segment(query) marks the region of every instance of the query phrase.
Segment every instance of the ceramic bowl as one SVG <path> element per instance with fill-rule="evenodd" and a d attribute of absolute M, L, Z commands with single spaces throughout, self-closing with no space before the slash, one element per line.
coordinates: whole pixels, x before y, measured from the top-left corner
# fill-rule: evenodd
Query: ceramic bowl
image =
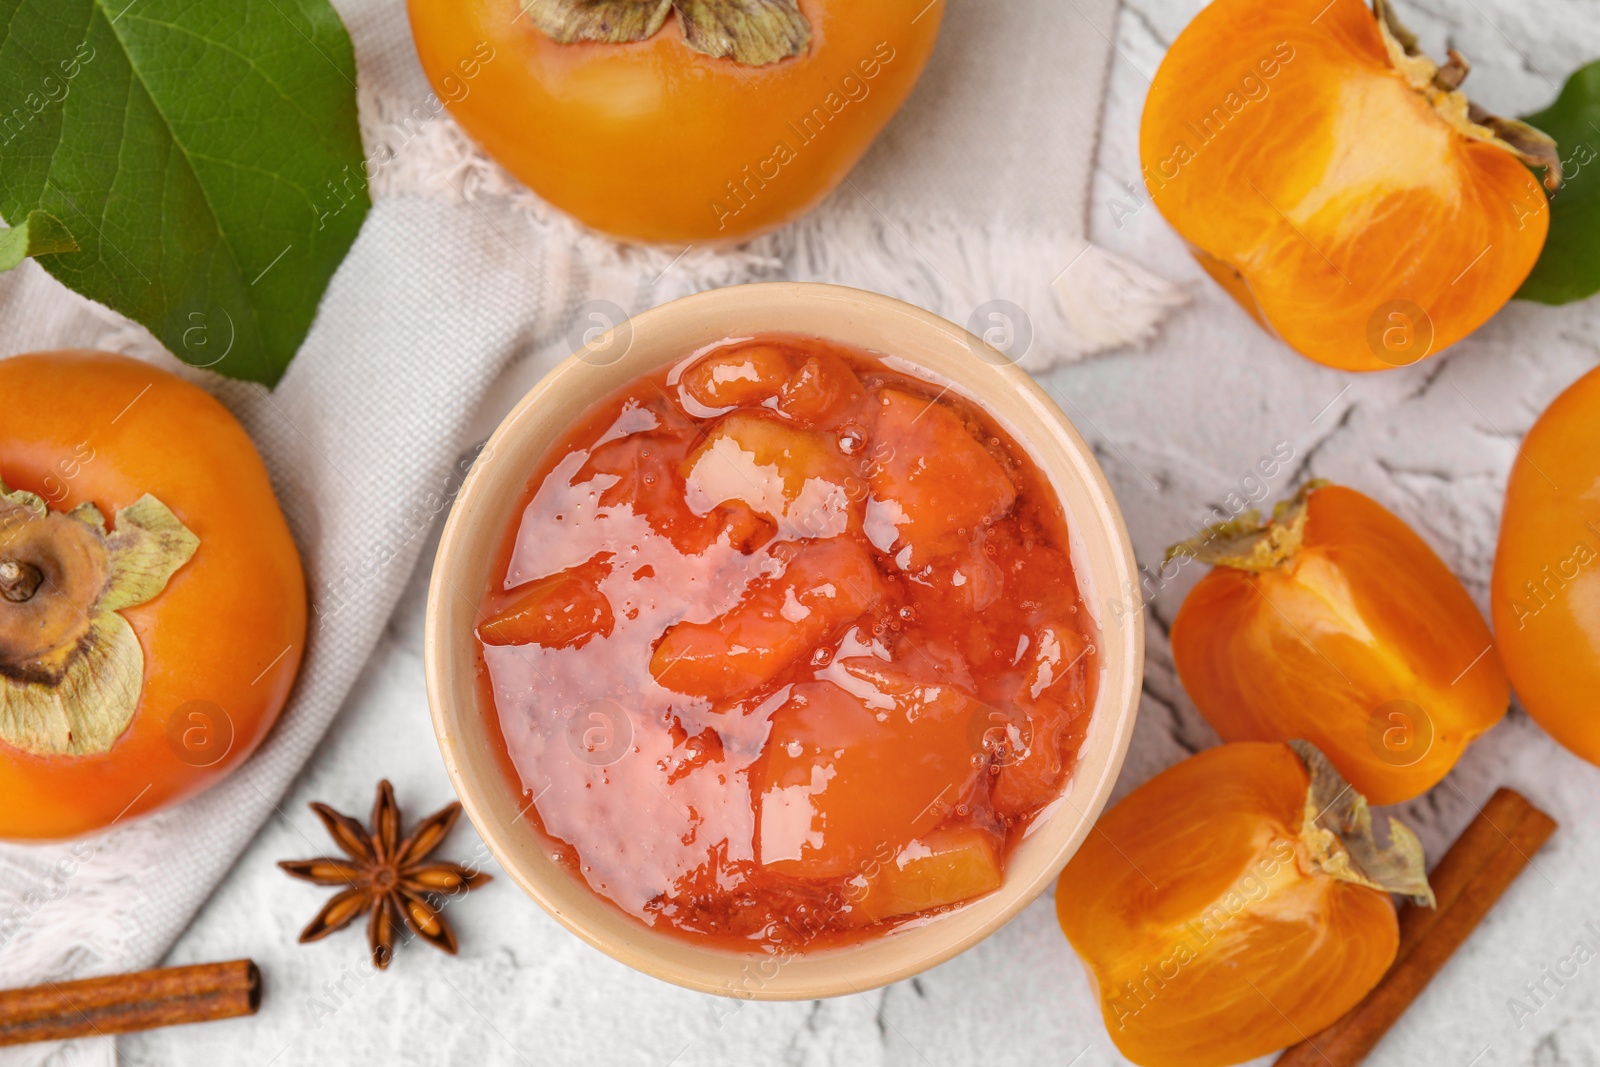
<path fill-rule="evenodd" d="M 445 528 L 434 567 L 427 611 L 425 661 L 433 723 L 449 774 L 470 818 L 505 871 L 559 922 L 598 949 L 647 974 L 700 991 L 757 999 L 809 999 L 859 992 L 912 976 L 969 948 L 1006 923 L 1045 889 L 1089 833 L 1112 788 L 1129 744 L 1141 688 L 1144 628 L 1134 556 L 1117 504 L 1093 454 L 1063 412 L 1029 376 L 980 339 L 932 314 L 884 296 L 835 286 L 777 282 L 728 288 L 676 300 L 624 322 L 554 369 L 526 395 L 495 432 L 464 483 Z M 551 857 L 551 844 L 520 813 L 527 803 L 507 779 L 474 679 L 476 610 L 499 546 L 530 474 L 549 445 L 590 405 L 636 377 L 722 339 L 764 332 L 786 332 L 820 337 L 900 358 L 989 410 L 1050 478 L 1068 514 L 1073 562 L 1087 603 L 1099 626 L 1097 702 L 1078 766 L 1066 793 L 1036 819 L 1010 856 L 1002 888 L 931 920 L 916 922 L 851 946 L 775 955 L 733 952 L 648 928 L 595 895 Z"/>

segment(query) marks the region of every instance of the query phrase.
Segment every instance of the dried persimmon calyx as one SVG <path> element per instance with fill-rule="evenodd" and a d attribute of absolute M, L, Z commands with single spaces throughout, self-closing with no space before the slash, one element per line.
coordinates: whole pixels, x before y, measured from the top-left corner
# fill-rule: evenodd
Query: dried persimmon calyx
<path fill-rule="evenodd" d="M 1545 186 L 1553 191 L 1560 186 L 1562 169 L 1556 142 L 1552 138 L 1526 123 L 1493 115 L 1469 100 L 1459 87 L 1471 68 L 1462 55 L 1451 48 L 1448 62 L 1441 67 L 1421 51 L 1416 36 L 1402 24 L 1389 0 L 1373 0 L 1374 11 L 1385 47 L 1395 68 L 1412 88 L 1423 94 L 1435 111 L 1460 133 L 1471 138 L 1493 144 L 1510 152 L 1529 166 L 1543 168 Z"/>
<path fill-rule="evenodd" d="M 626 43 L 647 40 L 660 31 L 675 9 L 687 47 L 715 58 L 727 57 L 742 65 L 763 66 L 806 53 L 812 38 L 810 23 L 799 9 L 798 0 L 523 0 L 522 7 L 539 31 L 561 44 L 580 42 Z"/>
<path fill-rule="evenodd" d="M 1305 856 L 1314 869 L 1335 878 L 1386 892 L 1407 895 L 1421 906 L 1436 907 L 1433 890 L 1427 879 L 1423 849 L 1415 833 L 1394 818 L 1387 820 L 1388 846 L 1380 845 L 1373 833 L 1372 816 L 1365 797 L 1349 784 L 1320 750 L 1308 742 L 1297 739 L 1288 743 L 1306 766 L 1310 779 L 1300 836 Z"/>
<path fill-rule="evenodd" d="M 172 575 L 194 555 L 200 540 L 161 502 L 148 494 L 116 512 L 112 530 L 94 504 L 82 504 L 68 512 L 52 511 L 41 497 L 23 490 L 11 491 L 0 481 L 0 708 L 0 741 L 36 755 L 82 755 L 108 751 L 127 728 L 137 709 L 144 679 L 144 652 L 134 629 L 118 611 L 150 601 L 162 592 Z"/>
<path fill-rule="evenodd" d="M 623 43 L 646 40 L 660 31 L 672 9 L 672 0 L 524 0 L 521 7 L 535 26 L 554 41 L 563 44 L 590 41 L 609 43 Z"/>
<path fill-rule="evenodd" d="M 1264 521 L 1259 511 L 1249 509 L 1230 521 L 1210 526 L 1195 537 L 1169 547 L 1165 557 L 1167 562 L 1180 557 L 1189 557 L 1214 566 L 1225 566 L 1248 571 L 1270 570 L 1292 557 L 1302 547 L 1308 515 L 1308 502 L 1311 494 L 1329 484 L 1325 479 L 1314 479 L 1306 483 L 1292 498 L 1278 502 L 1270 519 Z"/>

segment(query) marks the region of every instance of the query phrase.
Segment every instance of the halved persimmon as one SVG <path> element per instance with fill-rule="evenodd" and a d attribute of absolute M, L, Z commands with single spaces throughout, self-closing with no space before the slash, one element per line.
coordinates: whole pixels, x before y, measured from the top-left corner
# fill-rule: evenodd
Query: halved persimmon
<path fill-rule="evenodd" d="M 1458 89 L 1469 68 L 1456 52 L 1443 67 L 1425 57 L 1384 0 L 1369 8 L 1359 0 L 1217 0 L 1203 8 L 1168 50 L 1149 91 L 1141 131 L 1142 172 L 1155 205 L 1190 245 L 1200 263 L 1261 325 L 1316 362 L 1350 370 L 1379 370 L 1413 363 L 1463 338 L 1512 297 L 1541 253 L 1549 223 L 1547 199 L 1525 161 L 1543 166 L 1552 189 L 1560 173 L 1553 141 L 1523 124 L 1487 115 Z"/>
<path fill-rule="evenodd" d="M 1398 919 L 1389 892 L 1405 893 L 1432 903 L 1420 843 L 1406 827 L 1390 820 L 1388 847 L 1376 845 L 1365 800 L 1344 782 L 1314 747 L 1299 743 L 1230 743 L 1192 756 L 1140 786 L 1104 815 L 1059 878 L 1056 900 L 1059 923 L 1092 976 L 1109 1034 L 1124 1056 L 1143 1067 L 1220 1067 L 1249 1060 L 1318 1032 L 1360 1001 L 1392 964 L 1398 945 Z"/>
<path fill-rule="evenodd" d="M 1263 525 L 1254 511 L 1172 550 L 1215 565 L 1186 598 L 1171 629 L 1173 656 L 1183 684 L 1203 715 L 1227 741 L 1305 739 L 1317 745 L 1355 786 L 1376 804 L 1397 803 L 1422 794 L 1446 775 L 1469 744 L 1503 717 L 1509 702 L 1509 683 L 1488 627 L 1459 580 L 1410 527 L 1373 500 L 1349 488 L 1313 482 Z"/>

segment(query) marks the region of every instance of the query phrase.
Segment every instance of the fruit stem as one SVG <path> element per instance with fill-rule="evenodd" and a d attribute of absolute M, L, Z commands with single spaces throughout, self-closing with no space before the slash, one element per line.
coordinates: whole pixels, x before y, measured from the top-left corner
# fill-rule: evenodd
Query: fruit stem
<path fill-rule="evenodd" d="M 29 601 L 36 593 L 44 578 L 43 573 L 34 565 L 21 560 L 5 559 L 0 561 L 0 595 L 7 601 L 13 603 L 23 603 Z"/>
<path fill-rule="evenodd" d="M 1439 68 L 1434 75 L 1433 82 L 1438 88 L 1447 92 L 1459 89 L 1471 70 L 1470 64 L 1457 49 L 1447 48 L 1448 62 Z"/>

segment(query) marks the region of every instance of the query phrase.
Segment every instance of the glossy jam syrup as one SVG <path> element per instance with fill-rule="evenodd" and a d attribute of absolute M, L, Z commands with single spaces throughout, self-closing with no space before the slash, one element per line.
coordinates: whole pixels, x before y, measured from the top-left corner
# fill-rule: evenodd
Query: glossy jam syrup
<path fill-rule="evenodd" d="M 500 732 L 511 776 L 556 856 L 596 893 L 650 926 L 746 948 L 824 945 L 944 910 L 999 886 L 1008 848 L 1065 784 L 1088 725 L 1096 668 L 1091 627 L 1068 556 L 1066 518 L 1046 478 L 988 416 L 946 389 L 893 369 L 875 357 L 802 337 L 774 336 L 729 343 L 642 378 L 591 408 L 533 472 L 481 605 L 478 629 L 486 713 Z"/>

